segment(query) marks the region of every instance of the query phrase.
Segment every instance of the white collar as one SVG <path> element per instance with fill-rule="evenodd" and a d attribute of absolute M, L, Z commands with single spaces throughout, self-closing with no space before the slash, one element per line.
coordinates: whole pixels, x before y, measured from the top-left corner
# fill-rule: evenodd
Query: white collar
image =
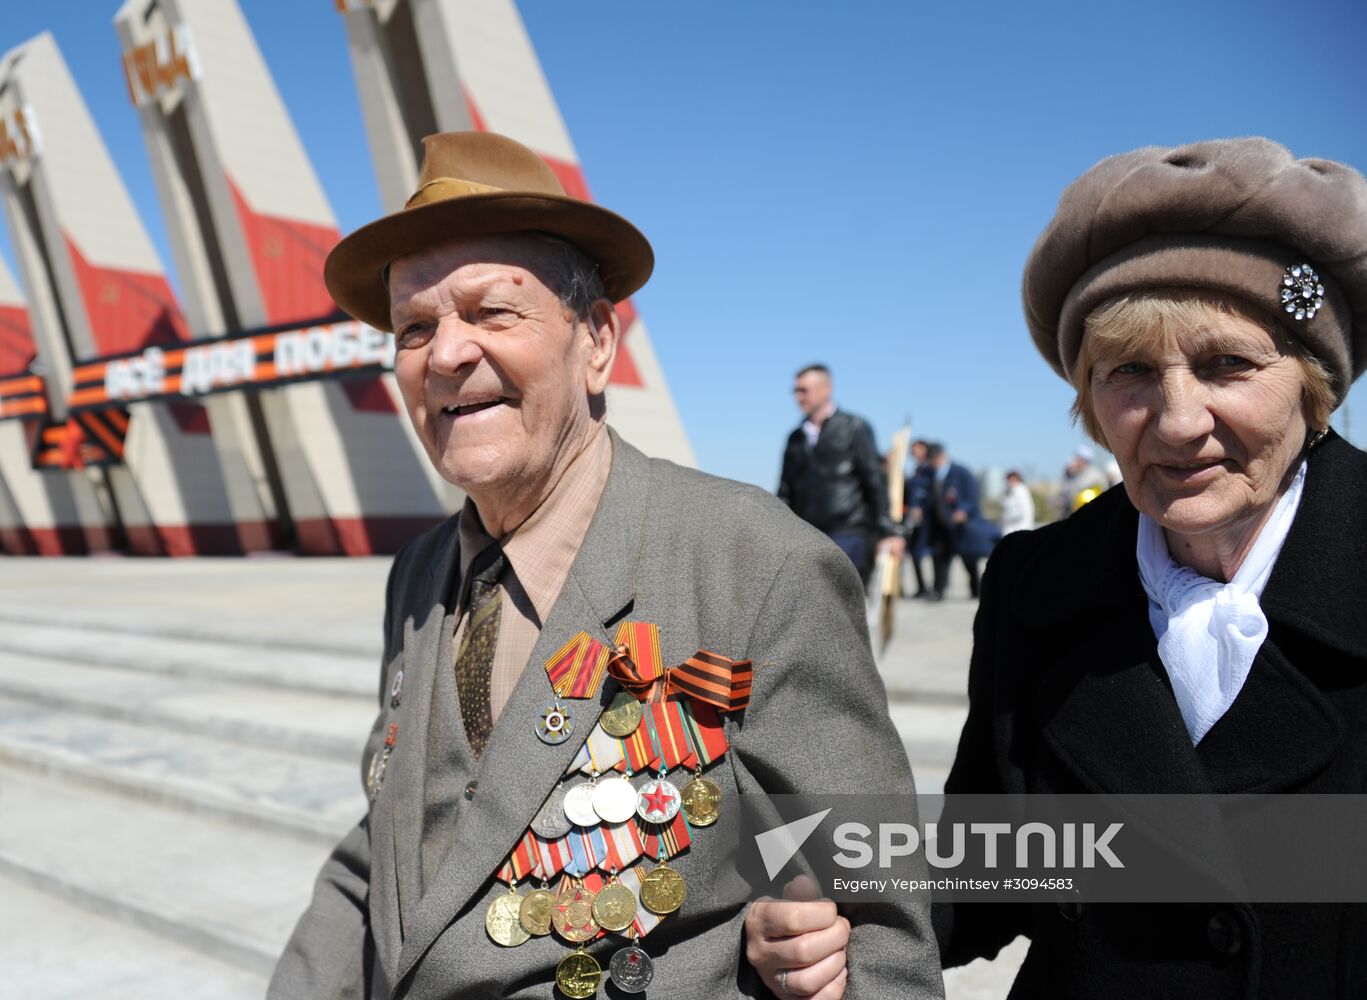
<path fill-rule="evenodd" d="M 1301 498 L 1307 466 L 1304 460 L 1231 581 L 1227 583 L 1212 580 L 1172 560 L 1163 530 L 1150 516 L 1140 513 L 1136 550 L 1141 580 L 1149 601 L 1149 618 L 1158 641 L 1160 658 L 1171 680 L 1178 705 L 1195 746 L 1229 708 L 1240 691 L 1269 628 L 1258 601 L 1293 522 Z"/>

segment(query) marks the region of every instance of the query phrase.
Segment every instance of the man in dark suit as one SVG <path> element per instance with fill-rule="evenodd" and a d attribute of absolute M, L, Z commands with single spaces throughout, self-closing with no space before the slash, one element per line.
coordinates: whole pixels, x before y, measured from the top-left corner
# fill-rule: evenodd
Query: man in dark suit
<path fill-rule="evenodd" d="M 838 409 L 833 398 L 833 382 L 829 368 L 818 363 L 801 369 L 795 377 L 794 396 L 806 419 L 790 434 L 785 449 L 777 496 L 797 514 L 830 537 L 850 557 L 866 586 L 873 566 L 874 546 L 900 554 L 904 545 L 897 525 L 891 520 L 883 462 L 869 425 L 860 416 Z"/>
<path fill-rule="evenodd" d="M 925 525 L 932 553 L 933 581 L 930 600 L 942 600 L 948 583 L 949 565 L 954 555 L 959 555 L 968 573 L 971 595 L 976 599 L 979 594 L 979 577 L 977 560 L 965 546 L 966 535 L 971 525 L 980 520 L 979 489 L 976 478 L 970 470 L 952 461 L 949 454 L 940 443 L 928 445 L 928 457 L 931 473 L 920 498 L 920 506 L 913 508 L 913 521 Z"/>
<path fill-rule="evenodd" d="M 921 561 L 929 551 L 926 526 L 914 513 L 924 508 L 925 500 L 928 495 L 933 471 L 929 462 L 929 442 L 918 438 L 910 446 L 912 470 L 905 480 L 904 500 L 906 509 L 907 555 L 912 567 L 917 587 L 912 597 L 919 599 L 930 599 L 934 591 L 927 585 Z"/>

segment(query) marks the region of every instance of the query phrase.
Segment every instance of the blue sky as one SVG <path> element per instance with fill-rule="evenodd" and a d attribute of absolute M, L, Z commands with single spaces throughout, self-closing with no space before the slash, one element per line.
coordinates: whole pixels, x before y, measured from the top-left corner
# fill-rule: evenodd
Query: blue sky
<path fill-rule="evenodd" d="M 1288 4 L 1268 0 L 986 3 L 762 3 L 521 0 L 520 9 L 598 200 L 636 221 L 656 246 L 656 274 L 637 298 L 702 468 L 773 488 L 782 441 L 797 420 L 789 389 L 795 368 L 819 359 L 835 369 L 838 401 L 873 421 L 881 445 L 908 415 L 917 434 L 946 441 L 957 458 L 975 466 L 1014 465 L 1052 476 L 1082 436 L 1066 417 L 1071 394 L 1033 350 L 1020 315 L 1019 282 L 1023 260 L 1065 185 L 1099 158 L 1137 146 L 1265 133 L 1302 155 L 1330 157 L 1367 168 L 1367 5 L 1358 0 Z M 243 0 L 243 7 L 345 232 L 380 214 L 340 17 L 330 0 Z M 47 28 L 53 31 L 164 260 L 170 259 L 147 158 L 120 73 L 111 2 L 68 0 L 7 8 L 0 34 L 5 49 Z M 1350 396 L 1353 441 L 1367 444 L 1367 389 Z"/>

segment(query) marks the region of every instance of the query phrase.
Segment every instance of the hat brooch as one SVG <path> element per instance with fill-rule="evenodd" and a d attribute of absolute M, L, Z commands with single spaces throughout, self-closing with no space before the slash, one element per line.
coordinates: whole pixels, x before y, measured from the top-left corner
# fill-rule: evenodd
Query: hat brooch
<path fill-rule="evenodd" d="M 1280 297 L 1285 312 L 1298 321 L 1312 319 L 1323 305 L 1325 289 L 1314 269 L 1308 264 L 1302 263 L 1288 266 L 1285 271 L 1281 282 Z"/>

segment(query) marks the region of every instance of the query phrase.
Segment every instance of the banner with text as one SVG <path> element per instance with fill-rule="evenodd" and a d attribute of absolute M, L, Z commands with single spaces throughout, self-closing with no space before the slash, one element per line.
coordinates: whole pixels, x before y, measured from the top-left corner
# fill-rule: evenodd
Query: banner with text
<path fill-rule="evenodd" d="M 145 348 L 141 352 L 93 359 L 76 366 L 70 411 L 93 410 L 151 400 L 185 400 L 226 391 L 264 388 L 313 379 L 381 374 L 394 368 L 394 336 L 348 319 L 332 318 L 312 325 L 248 333 Z"/>

